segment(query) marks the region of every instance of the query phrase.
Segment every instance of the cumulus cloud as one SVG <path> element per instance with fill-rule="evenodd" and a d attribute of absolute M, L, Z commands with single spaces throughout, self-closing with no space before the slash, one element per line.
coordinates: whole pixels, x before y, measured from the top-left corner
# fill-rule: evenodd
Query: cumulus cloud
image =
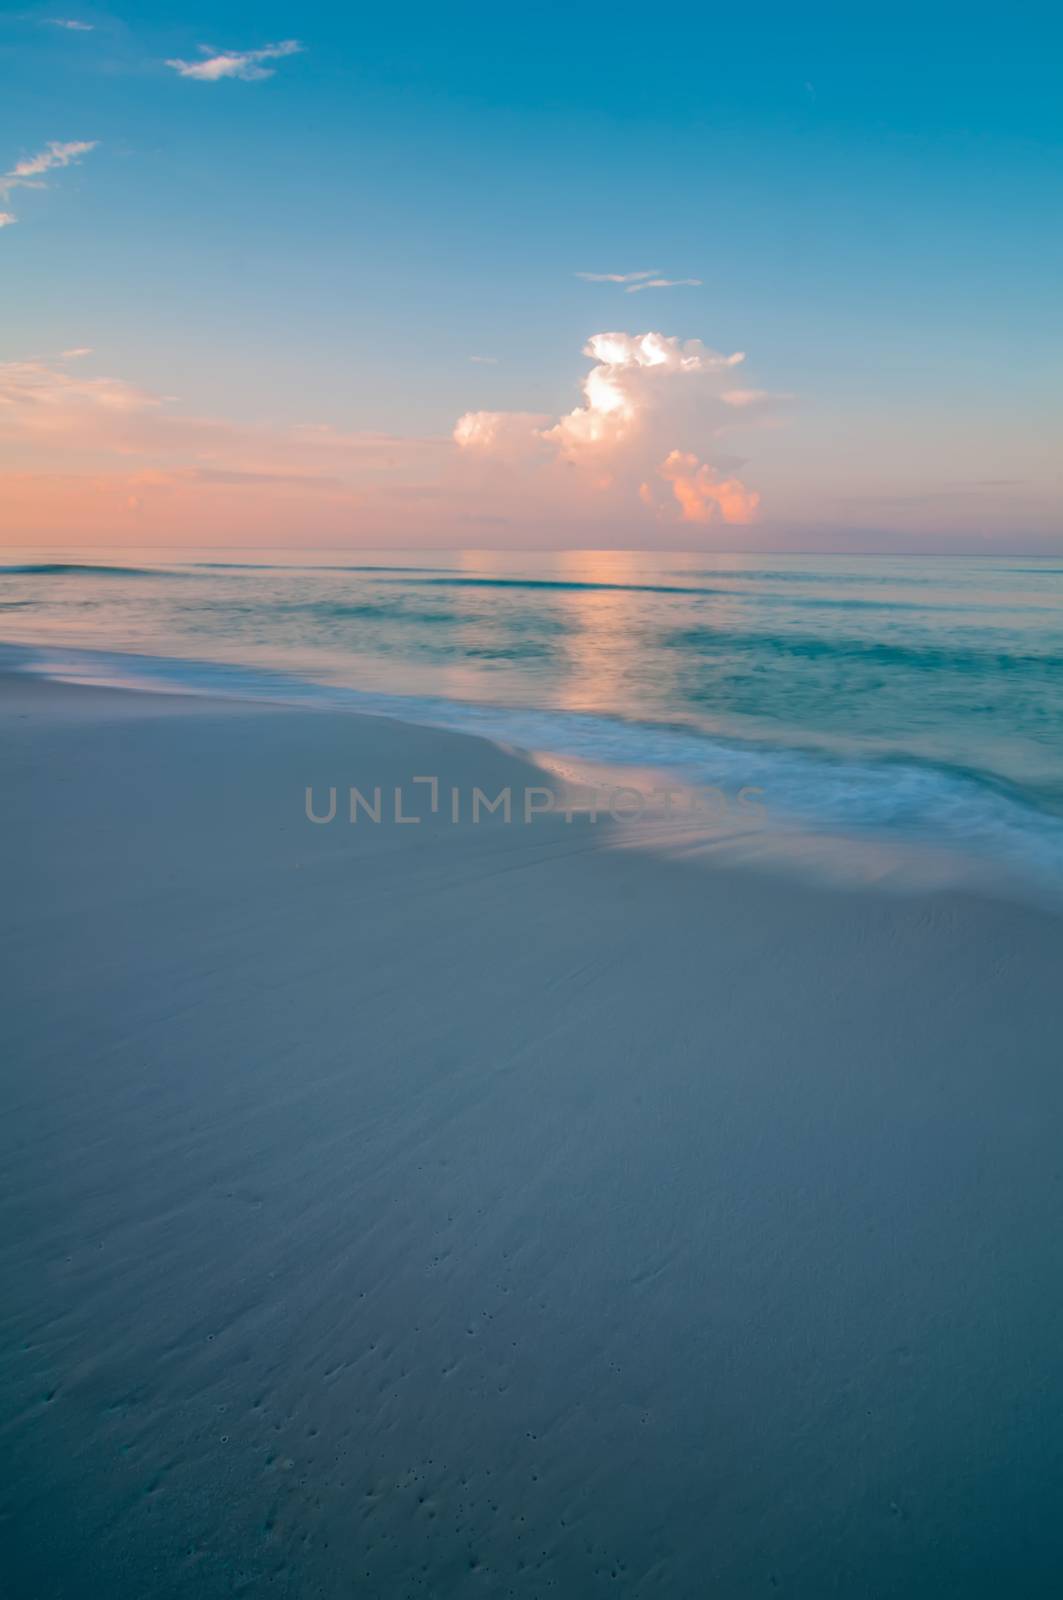
<path fill-rule="evenodd" d="M 465 413 L 456 423 L 452 437 L 461 449 L 486 455 L 515 458 L 540 450 L 544 436 L 542 427 L 551 420 L 547 414 L 524 412 L 500 412 L 481 411 Z"/>
<path fill-rule="evenodd" d="M 759 503 L 759 495 L 751 491 L 736 477 L 722 478 L 712 466 L 700 462 L 693 453 L 675 450 L 669 454 L 659 468 L 659 476 L 670 484 L 684 521 L 695 523 L 709 524 L 717 510 L 725 522 L 743 525 L 751 521 Z M 652 501 L 654 491 L 647 485 L 642 485 L 647 492 L 642 498 Z"/>
<path fill-rule="evenodd" d="M 683 340 L 652 331 L 644 333 L 609 332 L 592 335 L 583 352 L 595 363 L 583 381 L 583 404 L 555 421 L 529 412 L 472 412 L 459 418 L 453 439 L 466 456 L 492 459 L 534 474 L 539 484 L 551 479 L 558 494 L 609 495 L 624 507 L 640 504 L 661 518 L 703 523 L 717 516 L 728 522 L 748 522 L 755 512 L 759 497 L 705 455 L 706 446 L 729 426 L 734 426 L 743 407 L 733 396 L 760 393 L 727 388 L 730 372 L 744 360 L 743 353 L 720 354 L 696 339 Z"/>
<path fill-rule="evenodd" d="M 275 68 L 263 66 L 263 62 L 279 59 L 301 52 L 304 47 L 298 40 L 286 40 L 251 51 L 216 51 L 213 46 L 203 45 L 199 47 L 204 60 L 191 62 L 180 59 L 170 59 L 165 63 L 181 76 L 195 80 L 211 82 L 226 79 L 238 79 L 246 81 L 258 81 L 274 75 Z"/>

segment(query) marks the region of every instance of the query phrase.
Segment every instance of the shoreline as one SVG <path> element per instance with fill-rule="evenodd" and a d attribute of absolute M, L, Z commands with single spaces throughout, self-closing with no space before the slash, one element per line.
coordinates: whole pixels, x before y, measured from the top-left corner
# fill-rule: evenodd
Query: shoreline
<path fill-rule="evenodd" d="M 425 697 L 409 692 L 353 689 L 256 665 L 99 650 L 91 647 L 6 642 L 0 646 L 0 675 L 163 697 L 387 720 L 482 739 L 558 776 L 562 788 L 581 787 L 600 811 L 614 808 L 609 795 L 639 793 L 642 839 L 625 841 L 693 854 L 703 844 L 725 860 L 730 834 L 733 860 L 828 883 L 879 884 L 906 892 L 950 887 L 1063 912 L 1063 819 L 992 776 L 910 757 L 907 761 L 821 751 L 635 722 L 596 713 Z M 670 791 L 692 818 L 684 840 Z"/>
<path fill-rule="evenodd" d="M 2 1262 L 8 1301 L 0 1371 L 12 1596 L 212 1599 L 235 1592 L 391 1596 L 416 1586 L 453 1596 L 607 1593 L 692 1594 L 819 1596 L 832 1590 L 935 1600 L 979 1578 L 1032 1591 L 1056 1558 L 1051 1509 L 1062 1318 L 1042 1286 L 1058 1278 L 1058 991 L 1063 925 L 1055 916 L 967 893 L 877 894 L 630 849 L 582 821 L 316 827 L 303 816 L 304 790 L 344 764 L 385 790 L 414 772 L 463 785 L 534 784 L 541 770 L 482 739 L 378 718 L 74 687 L 25 678 L 2 682 L 4 909 Z"/>

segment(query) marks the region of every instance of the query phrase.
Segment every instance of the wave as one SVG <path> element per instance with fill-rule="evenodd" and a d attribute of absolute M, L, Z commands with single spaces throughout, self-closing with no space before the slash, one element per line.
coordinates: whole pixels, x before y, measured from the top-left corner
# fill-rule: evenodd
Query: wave
<path fill-rule="evenodd" d="M 297 614 L 312 616 L 326 621 L 346 619 L 403 623 L 412 622 L 423 624 L 453 624 L 466 623 L 470 620 L 468 614 L 451 610 L 423 610 L 410 609 L 402 602 L 378 602 L 308 601 L 275 604 L 270 610 L 284 615 Z"/>
<path fill-rule="evenodd" d="M 611 591 L 687 595 L 725 593 L 730 591 L 683 585 L 647 584 L 558 579 L 531 579 L 516 577 L 480 577 L 463 575 L 455 576 L 410 579 L 409 583 L 427 586 L 514 589 L 542 591 Z"/>
<path fill-rule="evenodd" d="M 371 573 L 442 572 L 448 569 L 433 567 L 413 567 L 374 565 L 301 565 L 292 563 L 196 562 L 166 566 L 150 567 L 69 562 L 33 562 L 13 564 L 0 564 L 0 574 L 49 576 L 78 574 L 91 576 L 142 577 L 194 577 L 222 571 L 264 571 L 297 574 L 359 572 Z"/>
<path fill-rule="evenodd" d="M 714 568 L 706 570 L 690 570 L 690 577 L 750 581 L 791 582 L 801 584 L 858 584 L 862 586 L 926 586 L 926 575 L 863 572 L 851 573 L 823 568 L 805 570 L 757 568 L 747 569 Z"/>
<path fill-rule="evenodd" d="M 218 663 L 94 651 L 0 646 L 0 659 L 16 670 L 71 680 L 348 710 L 461 731 L 522 748 L 608 766 L 656 770 L 691 785 L 758 790 L 764 806 L 775 821 L 858 836 L 897 836 L 947 847 L 1032 874 L 1047 888 L 1063 892 L 1063 817 L 1018 786 L 983 771 L 910 755 L 844 756 L 825 749 L 800 748 L 701 732 L 689 727 L 587 713 L 482 704 L 330 686 L 268 670 Z"/>
<path fill-rule="evenodd" d="M 211 562 L 201 561 L 188 564 L 194 568 L 214 570 L 256 570 L 299 573 L 330 572 L 382 572 L 393 573 L 416 572 L 442 572 L 448 569 L 435 567 L 371 564 L 324 564 L 228 562 Z"/>
<path fill-rule="evenodd" d="M 815 661 L 857 662 L 863 665 L 889 667 L 904 666 L 932 672 L 947 668 L 964 674 L 979 671 L 1006 672 L 1063 669 L 1063 655 L 1052 649 L 1041 652 L 1020 652 L 1003 649 L 929 645 L 921 646 L 874 640 L 826 638 L 813 635 L 771 634 L 696 627 L 661 634 L 659 642 L 669 648 L 700 650 L 707 654 L 739 651 L 761 655 Z"/>
<path fill-rule="evenodd" d="M 76 574 L 93 576 L 178 577 L 182 573 L 166 568 L 149 568 L 81 563 L 44 562 L 7 565 L 0 565 L 0 574 L 19 575 L 59 576 Z"/>

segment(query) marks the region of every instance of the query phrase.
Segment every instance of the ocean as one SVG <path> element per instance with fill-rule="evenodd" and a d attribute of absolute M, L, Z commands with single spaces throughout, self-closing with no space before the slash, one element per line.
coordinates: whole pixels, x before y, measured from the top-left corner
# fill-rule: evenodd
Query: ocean
<path fill-rule="evenodd" d="M 1063 560 L 1021 557 L 903 558 L 591 551 L 561 553 L 123 550 L 7 551 L 0 558 L 0 654 L 7 667 L 74 680 L 335 705 L 476 732 L 538 752 L 610 766 L 664 771 L 689 784 L 761 791 L 769 814 L 808 833 L 917 841 L 1011 870 L 1052 890 L 1063 889 Z"/>

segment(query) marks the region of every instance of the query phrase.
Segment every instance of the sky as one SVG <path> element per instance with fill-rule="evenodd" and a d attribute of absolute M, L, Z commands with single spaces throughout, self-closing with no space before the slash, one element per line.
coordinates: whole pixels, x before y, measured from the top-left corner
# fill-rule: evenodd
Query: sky
<path fill-rule="evenodd" d="M 656 548 L 1049 553 L 1063 550 L 1061 411 L 1063 239 L 1063 20 L 1050 6 L 671 5 L 334 7 L 311 3 L 102 10 L 66 1 L 0 13 L 0 537 L 6 545 L 247 545 Z"/>

